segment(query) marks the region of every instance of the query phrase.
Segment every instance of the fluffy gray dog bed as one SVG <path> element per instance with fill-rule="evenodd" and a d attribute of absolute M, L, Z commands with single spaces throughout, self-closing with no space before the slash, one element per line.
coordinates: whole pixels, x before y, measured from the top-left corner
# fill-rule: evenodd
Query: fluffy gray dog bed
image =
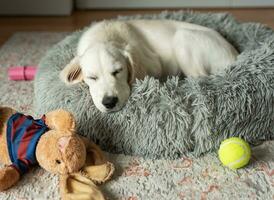
<path fill-rule="evenodd" d="M 93 104 L 87 86 L 83 83 L 68 87 L 57 77 L 62 69 L 73 57 L 78 39 L 83 31 L 73 33 L 51 49 L 40 63 L 35 82 L 35 96 L 37 112 L 41 114 L 57 108 L 64 108 L 74 113 L 77 119 L 79 132 L 93 139 L 105 150 L 110 152 L 146 156 L 156 158 L 164 157 L 169 158 L 176 158 L 187 152 L 192 152 L 195 156 L 206 152 L 217 149 L 223 139 L 233 136 L 239 136 L 252 143 L 274 138 L 274 34 L 271 29 L 259 24 L 251 23 L 239 23 L 231 16 L 227 14 L 206 14 L 187 12 L 165 12 L 158 15 L 120 17 L 121 20 L 136 18 L 157 19 L 170 19 L 200 24 L 217 30 L 241 52 L 236 62 L 226 70 L 217 75 L 196 79 L 192 78 L 180 79 L 176 77 L 171 77 L 165 82 L 161 83 L 156 79 L 149 77 L 136 83 L 133 88 L 132 94 L 127 104 L 121 111 L 111 114 L 104 114 L 97 110 Z"/>

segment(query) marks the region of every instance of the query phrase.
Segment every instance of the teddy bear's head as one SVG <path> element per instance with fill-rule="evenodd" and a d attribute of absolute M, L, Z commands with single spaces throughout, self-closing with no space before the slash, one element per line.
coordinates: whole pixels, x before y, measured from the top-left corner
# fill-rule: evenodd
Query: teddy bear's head
<path fill-rule="evenodd" d="M 76 134 L 74 130 L 75 126 L 75 122 L 73 116 L 69 113 L 58 109 L 57 113 L 51 113 L 50 115 L 46 115 L 46 124 L 48 124 L 50 129 L 49 131 L 42 135 L 37 145 L 36 152 L 36 158 L 40 166 L 50 172 L 54 173 L 65 174 L 69 173 L 76 172 L 85 165 L 86 157 L 86 148 L 84 143 L 80 137 Z"/>

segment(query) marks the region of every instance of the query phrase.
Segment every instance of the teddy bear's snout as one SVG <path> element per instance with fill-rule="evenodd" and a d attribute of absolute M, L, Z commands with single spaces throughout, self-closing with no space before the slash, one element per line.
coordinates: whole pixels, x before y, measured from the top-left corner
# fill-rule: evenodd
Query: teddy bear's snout
<path fill-rule="evenodd" d="M 69 173 L 72 173 L 77 172 L 81 169 L 80 168 L 76 166 L 67 166 L 67 170 L 65 170 Z"/>

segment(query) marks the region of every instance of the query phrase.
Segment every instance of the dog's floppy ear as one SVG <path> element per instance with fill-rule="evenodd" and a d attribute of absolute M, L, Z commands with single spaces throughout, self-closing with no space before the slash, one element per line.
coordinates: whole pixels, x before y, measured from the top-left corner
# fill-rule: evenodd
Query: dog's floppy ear
<path fill-rule="evenodd" d="M 128 73 L 129 71 L 128 79 L 128 83 L 131 84 L 136 80 L 134 79 L 143 79 L 147 74 L 147 73 L 144 67 L 145 66 L 145 62 L 149 63 L 144 54 L 144 52 L 141 52 L 145 49 L 139 49 L 136 47 L 132 47 L 131 45 L 127 45 L 123 51 L 123 55 L 127 58 L 128 66 Z M 143 61 L 144 60 L 146 61 Z"/>
<path fill-rule="evenodd" d="M 73 84 L 78 83 L 82 81 L 83 81 L 83 76 L 78 56 L 75 56 L 70 62 L 60 73 L 60 79 L 67 84 Z"/>
<path fill-rule="evenodd" d="M 130 85 L 134 82 L 135 78 L 135 76 L 134 65 L 137 63 L 134 63 L 134 59 L 132 53 L 131 53 L 129 45 L 127 45 L 123 52 L 123 54 L 126 58 L 127 60 L 128 76 L 128 82 Z"/>

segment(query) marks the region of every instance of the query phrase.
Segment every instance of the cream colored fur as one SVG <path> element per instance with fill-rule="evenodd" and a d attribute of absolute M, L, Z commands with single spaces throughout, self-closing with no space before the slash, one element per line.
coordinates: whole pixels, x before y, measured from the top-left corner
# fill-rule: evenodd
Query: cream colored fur
<path fill-rule="evenodd" d="M 159 78 L 182 73 L 187 76 L 197 77 L 216 73 L 234 62 L 238 53 L 220 34 L 213 30 L 208 28 L 193 24 L 168 20 L 133 20 L 129 21 L 104 21 L 97 23 L 89 28 L 82 36 L 78 44 L 77 53 L 71 63 L 67 65 L 61 73 L 60 77 L 66 84 L 72 84 L 84 81 L 89 87 L 92 98 L 97 108 L 103 112 L 110 112 L 120 110 L 125 104 L 130 94 L 131 83 L 137 78 L 142 79 L 147 75 Z M 108 109 L 102 103 L 105 96 L 113 96 L 118 98 L 118 101 L 114 108 Z"/>

